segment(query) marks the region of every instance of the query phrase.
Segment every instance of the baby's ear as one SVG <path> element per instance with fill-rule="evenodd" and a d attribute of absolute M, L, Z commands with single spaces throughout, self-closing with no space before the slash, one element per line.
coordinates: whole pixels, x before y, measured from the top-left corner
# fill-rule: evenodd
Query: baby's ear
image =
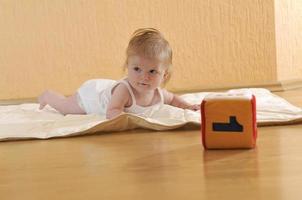
<path fill-rule="evenodd" d="M 169 73 L 168 70 L 165 70 L 164 75 L 164 79 L 167 79 L 169 77 Z"/>
<path fill-rule="evenodd" d="M 171 78 L 171 71 L 167 69 L 168 70 L 165 70 L 164 78 L 166 82 L 167 81 Z"/>
<path fill-rule="evenodd" d="M 170 80 L 171 76 L 171 72 L 169 70 L 165 70 L 165 72 L 163 78 L 163 85 L 164 87 L 169 80 Z"/>

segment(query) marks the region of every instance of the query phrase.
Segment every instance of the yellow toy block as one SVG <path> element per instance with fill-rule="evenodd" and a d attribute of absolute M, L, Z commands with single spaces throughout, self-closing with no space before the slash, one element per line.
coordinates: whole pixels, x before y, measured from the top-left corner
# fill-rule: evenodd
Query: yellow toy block
<path fill-rule="evenodd" d="M 227 149 L 250 148 L 254 148 L 256 144 L 257 135 L 256 112 L 256 101 L 255 96 L 249 93 L 234 94 L 230 93 L 212 93 L 214 94 L 207 95 L 202 102 L 201 107 L 201 112 L 202 124 L 201 128 L 202 138 L 202 142 L 205 149 Z"/>

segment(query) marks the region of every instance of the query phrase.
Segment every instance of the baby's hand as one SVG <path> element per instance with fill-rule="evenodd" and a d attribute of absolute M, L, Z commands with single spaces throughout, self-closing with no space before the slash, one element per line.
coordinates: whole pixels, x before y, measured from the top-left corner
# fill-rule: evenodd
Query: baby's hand
<path fill-rule="evenodd" d="M 197 111 L 200 110 L 200 104 L 196 104 L 188 106 L 187 110 L 188 109 L 193 111 Z"/>

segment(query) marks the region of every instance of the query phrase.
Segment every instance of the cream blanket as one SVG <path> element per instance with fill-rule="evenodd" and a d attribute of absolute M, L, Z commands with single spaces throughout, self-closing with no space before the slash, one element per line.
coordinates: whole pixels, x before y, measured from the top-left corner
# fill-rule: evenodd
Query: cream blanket
<path fill-rule="evenodd" d="M 140 116 L 129 114 L 123 114 L 112 120 L 106 120 L 105 116 L 93 115 L 69 115 L 63 116 L 48 106 L 43 110 L 38 109 L 38 104 L 22 104 L 20 105 L 0 106 L 0 140 L 24 139 L 33 138 L 46 139 L 56 137 L 62 137 L 95 133 L 96 132 L 106 132 L 121 131 L 139 128 L 144 128 L 154 130 L 164 130 L 175 129 L 187 125 L 193 125 L 196 129 L 200 129 L 200 113 L 188 110 L 181 109 L 167 105 L 163 105 L 159 110 L 144 114 Z M 265 89 L 241 89 L 239 90 L 231 90 L 227 92 L 242 92 L 247 91 L 251 92 L 256 96 L 257 112 L 257 125 L 272 125 L 298 123 L 302 122 L 302 109 L 292 105 L 284 99 L 273 94 L 269 91 Z M 192 103 L 200 103 L 205 96 L 210 93 L 205 92 L 201 93 L 194 93 L 182 95 L 185 100 Z"/>

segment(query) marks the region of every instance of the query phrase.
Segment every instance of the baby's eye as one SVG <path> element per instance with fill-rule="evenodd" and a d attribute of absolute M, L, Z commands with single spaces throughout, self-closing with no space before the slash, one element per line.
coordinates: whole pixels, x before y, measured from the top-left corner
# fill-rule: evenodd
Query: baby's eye
<path fill-rule="evenodd" d="M 149 72 L 152 74 L 157 74 L 157 71 L 155 70 L 150 70 Z"/>
<path fill-rule="evenodd" d="M 135 72 L 136 71 L 140 71 L 140 68 L 138 67 L 134 67 Z"/>

